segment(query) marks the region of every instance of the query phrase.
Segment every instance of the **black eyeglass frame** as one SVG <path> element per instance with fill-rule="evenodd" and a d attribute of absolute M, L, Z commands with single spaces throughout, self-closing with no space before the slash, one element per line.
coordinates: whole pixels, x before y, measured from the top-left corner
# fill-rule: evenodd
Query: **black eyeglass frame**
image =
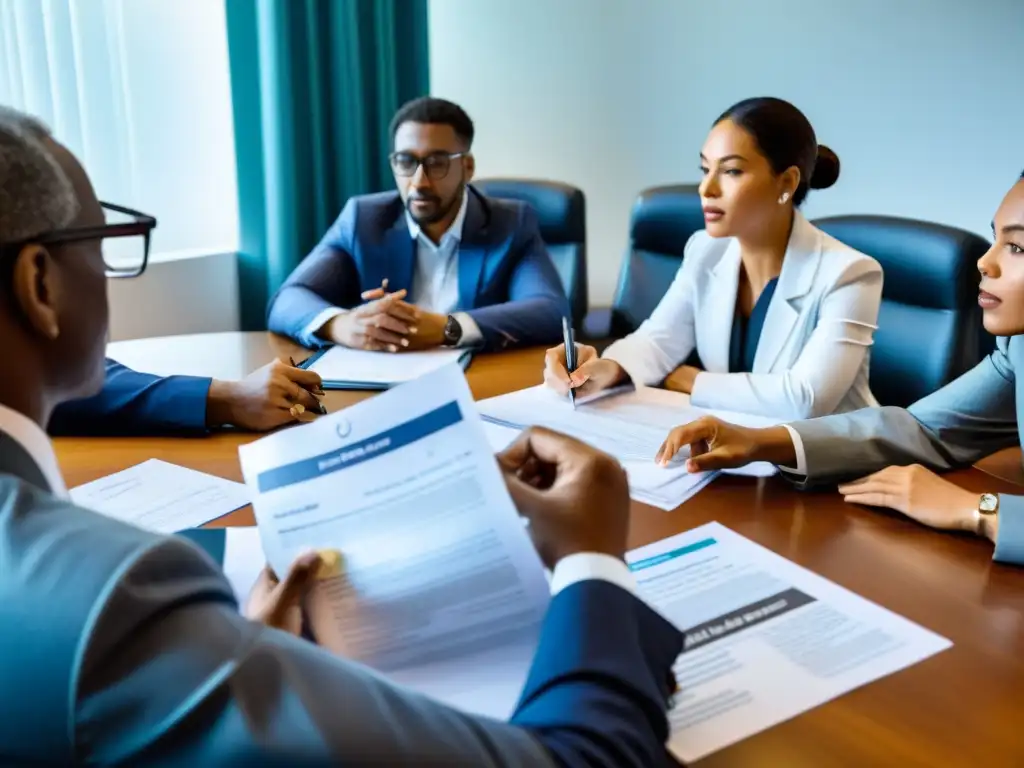
<path fill-rule="evenodd" d="M 134 221 L 121 223 L 108 224 L 92 227 L 74 227 L 49 231 L 12 243 L 0 244 L 0 255 L 6 255 L 11 252 L 16 253 L 28 244 L 53 245 L 112 238 L 142 236 L 144 240 L 143 254 L 141 264 L 131 269 L 116 269 L 104 264 L 106 275 L 111 278 L 132 278 L 143 274 L 148 264 L 152 230 L 157 226 L 157 220 L 152 216 L 126 207 L 106 202 L 100 201 L 102 209 L 133 217 Z"/>
<path fill-rule="evenodd" d="M 424 171 L 428 179 L 436 181 L 446 178 L 451 168 L 451 161 L 460 158 L 468 156 L 470 153 L 466 151 L 452 153 L 444 152 L 434 152 L 422 157 L 418 157 L 412 153 L 401 151 L 393 152 L 389 155 L 389 163 L 394 173 L 404 178 L 410 178 L 415 175 L 421 166 L 424 166 Z M 436 177 L 431 175 L 429 170 L 423 165 L 428 159 L 437 157 L 445 158 L 447 162 L 444 173 Z M 406 156 L 411 158 L 417 162 L 410 173 L 401 173 L 396 167 L 396 159 L 400 156 Z"/>

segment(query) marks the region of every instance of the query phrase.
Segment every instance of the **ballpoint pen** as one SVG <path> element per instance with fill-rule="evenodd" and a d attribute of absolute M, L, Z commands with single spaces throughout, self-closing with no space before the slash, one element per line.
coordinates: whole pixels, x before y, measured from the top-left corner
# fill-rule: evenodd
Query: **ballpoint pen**
<path fill-rule="evenodd" d="M 566 370 L 571 376 L 576 368 L 576 350 L 573 330 L 568 318 L 563 317 L 562 321 L 566 363 Z M 569 395 L 569 399 L 574 410 L 576 406 L 575 401 L 575 392 L 570 384 Z"/>
<path fill-rule="evenodd" d="M 320 400 L 318 396 L 325 394 L 321 388 L 316 390 L 308 390 L 317 402 L 318 408 L 317 412 L 321 415 L 325 415 L 328 413 L 325 407 Z M 293 416 L 298 415 L 293 412 L 302 408 L 301 404 L 292 405 Z M 292 367 L 299 367 L 295 362 L 293 357 L 289 357 L 289 361 Z"/>

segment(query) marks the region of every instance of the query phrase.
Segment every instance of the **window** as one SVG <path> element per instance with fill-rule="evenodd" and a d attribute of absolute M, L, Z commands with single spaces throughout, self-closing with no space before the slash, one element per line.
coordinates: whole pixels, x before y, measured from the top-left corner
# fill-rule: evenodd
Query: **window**
<path fill-rule="evenodd" d="M 0 0 L 0 102 L 40 117 L 86 166 L 101 199 L 150 213 L 158 219 L 152 247 L 154 261 L 197 252 L 234 251 L 238 243 L 238 212 L 232 113 L 224 3 L 213 0 Z"/>

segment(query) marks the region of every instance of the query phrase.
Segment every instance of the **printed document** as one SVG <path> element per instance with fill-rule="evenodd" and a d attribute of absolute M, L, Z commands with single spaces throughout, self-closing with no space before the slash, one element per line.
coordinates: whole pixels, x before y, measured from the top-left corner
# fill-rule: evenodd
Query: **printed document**
<path fill-rule="evenodd" d="M 528 426 L 542 426 L 574 437 L 616 457 L 628 474 L 632 498 L 668 510 L 676 508 L 712 480 L 715 473 L 689 474 L 684 467 L 689 450 L 682 450 L 668 468 L 654 463 L 657 453 L 672 427 L 698 418 L 691 408 L 665 404 L 675 393 L 643 388 L 578 401 L 576 407 L 545 386 L 536 386 L 476 403 L 483 418 L 490 423 L 519 431 Z"/>
<path fill-rule="evenodd" d="M 322 646 L 382 671 L 391 678 L 458 707 L 499 717 L 508 716 L 525 679 L 550 596 L 547 575 L 505 486 L 461 368 L 455 363 L 355 406 L 240 447 L 240 457 L 268 561 L 281 573 L 303 549 L 312 548 L 337 554 L 310 597 L 310 625 Z"/>
<path fill-rule="evenodd" d="M 309 365 L 308 369 L 319 374 L 324 382 L 338 381 L 355 384 L 360 383 L 372 386 L 388 386 L 413 380 L 452 363 L 458 363 L 470 353 L 464 349 L 442 349 L 408 352 L 398 354 L 345 348 L 341 346 L 333 346 Z"/>
<path fill-rule="evenodd" d="M 152 458 L 133 467 L 70 490 L 71 499 L 78 505 L 151 531 L 162 533 L 172 533 L 202 525 L 249 504 L 249 492 L 245 485 Z"/>
<path fill-rule="evenodd" d="M 715 522 L 630 552 L 626 558 L 638 582 L 640 596 L 684 633 L 684 649 L 674 668 L 680 690 L 669 716 L 672 732 L 669 747 L 682 762 L 689 763 L 877 679 L 897 672 L 952 646 L 951 642 L 769 551 Z"/>

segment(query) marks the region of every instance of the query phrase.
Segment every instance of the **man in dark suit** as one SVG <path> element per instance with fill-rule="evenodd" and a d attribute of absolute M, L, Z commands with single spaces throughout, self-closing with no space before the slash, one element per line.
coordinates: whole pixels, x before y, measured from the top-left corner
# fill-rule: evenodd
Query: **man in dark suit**
<path fill-rule="evenodd" d="M 265 431 L 288 424 L 311 420 L 320 409 L 316 394 L 320 392 L 321 381 L 318 374 L 295 367 L 281 360 L 274 361 L 239 381 L 226 381 L 203 377 L 178 375 L 163 377 L 135 371 L 111 359 L 106 359 L 104 384 L 100 392 L 90 397 L 63 403 L 55 409 L 47 427 L 51 436 L 132 435 L 174 434 L 199 435 L 216 428 L 230 426 L 252 431 Z"/>
<path fill-rule="evenodd" d="M 570 312 L 560 278 L 541 239 L 535 213 L 522 203 L 488 198 L 469 185 L 474 173 L 473 122 L 457 104 L 426 96 L 403 105 L 390 124 L 394 150 L 390 157 L 398 191 L 352 198 L 314 250 L 298 266 L 270 302 L 268 327 L 309 347 L 337 344 L 355 348 L 395 351 L 452 346 L 478 347 L 487 350 L 556 343 L 561 339 L 561 318 Z"/>
<path fill-rule="evenodd" d="M 570 439 L 543 431 L 527 432 L 498 458 L 510 490 L 552 575 L 552 597 L 529 677 L 510 723 L 468 715 L 403 689 L 284 630 L 296 627 L 261 594 L 253 615 L 283 627 L 277 630 L 241 616 L 230 587 L 211 559 L 182 537 L 159 536 L 70 504 L 52 448 L 42 428 L 60 402 L 89 396 L 102 386 L 107 315 L 103 211 L 82 168 L 69 152 L 29 118 L 0 111 L 0 348 L 0 545 L 0 763 L 7 765 L 188 765 L 305 766 L 360 765 L 653 767 L 664 764 L 672 665 L 682 646 L 681 634 L 631 593 L 635 586 L 624 559 L 629 503 L 626 474 L 613 459 Z"/>

